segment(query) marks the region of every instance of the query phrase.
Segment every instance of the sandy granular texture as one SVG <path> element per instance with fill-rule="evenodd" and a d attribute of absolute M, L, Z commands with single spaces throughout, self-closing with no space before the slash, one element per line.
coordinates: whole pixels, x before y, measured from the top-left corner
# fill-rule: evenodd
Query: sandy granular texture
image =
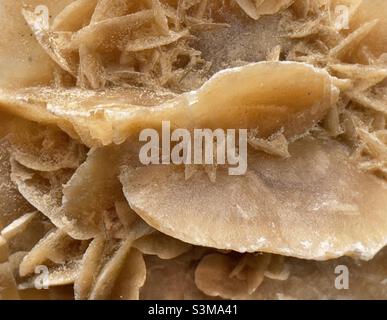
<path fill-rule="evenodd" d="M 387 299 L 387 193 L 387 2 L 383 0 L 202 0 L 3 0 L 0 4 L 0 243 L 0 299 L 290 299 Z M 226 165 L 142 165 L 138 158 L 140 146 L 138 136 L 143 128 L 159 129 L 164 120 L 169 120 L 175 128 L 248 129 L 248 169 L 243 176 L 229 176 Z M 351 280 L 349 290 L 338 290 L 335 286 L 338 265 L 347 266 Z M 46 271 L 45 283 L 50 289 L 40 291 L 42 269 Z"/>

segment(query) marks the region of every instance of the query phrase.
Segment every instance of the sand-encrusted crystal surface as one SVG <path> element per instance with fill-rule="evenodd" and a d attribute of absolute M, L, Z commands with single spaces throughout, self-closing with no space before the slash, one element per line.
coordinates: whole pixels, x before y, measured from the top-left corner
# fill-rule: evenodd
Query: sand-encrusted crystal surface
<path fill-rule="evenodd" d="M 387 2 L 382 0 L 21 0 L 1 0 L 0 5 L 0 237 L 0 299 L 386 299 L 387 189 Z M 228 165 L 143 165 L 139 160 L 139 134 L 144 129 L 161 130 L 162 121 L 170 121 L 174 129 L 247 129 L 247 171 L 241 176 L 228 175 Z M 346 266 L 350 279 L 349 290 L 337 290 L 337 266 Z M 39 270 L 45 269 L 47 290 L 39 290 Z"/>

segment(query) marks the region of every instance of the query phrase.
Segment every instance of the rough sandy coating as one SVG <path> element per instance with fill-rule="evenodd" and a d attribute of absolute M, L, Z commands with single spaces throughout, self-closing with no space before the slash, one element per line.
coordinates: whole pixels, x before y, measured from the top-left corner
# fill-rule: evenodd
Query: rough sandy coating
<path fill-rule="evenodd" d="M 387 2 L 383 0 L 96 0 L 2 0 L 0 6 L 0 223 L 0 299 L 151 299 L 207 299 L 213 297 L 228 299 L 337 299 L 344 298 L 387 299 L 386 291 L 387 191 L 386 79 L 387 75 Z M 170 120 L 174 128 L 248 129 L 248 170 L 244 176 L 230 176 L 222 165 L 146 166 L 140 165 L 138 135 L 144 127 L 160 130 L 161 120 Z M 334 269 L 337 264 L 346 264 L 351 271 L 351 287 L 344 292 L 334 289 Z M 35 290 L 35 268 L 47 265 L 49 290 Z M 338 5 L 345 5 L 348 21 L 340 20 Z"/>

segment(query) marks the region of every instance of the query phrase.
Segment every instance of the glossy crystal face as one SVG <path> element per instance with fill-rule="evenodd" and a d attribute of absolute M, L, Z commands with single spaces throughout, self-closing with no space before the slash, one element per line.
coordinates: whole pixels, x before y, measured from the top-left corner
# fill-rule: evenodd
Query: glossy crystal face
<path fill-rule="evenodd" d="M 17 1 L 1 0 L 0 5 L 0 221 L 0 299 L 268 299 L 386 299 L 387 231 L 387 2 L 383 0 L 29 0 Z M 348 290 L 338 290 L 337 275 L 345 271 L 353 279 Z M 222 156 L 245 161 L 246 169 L 240 174 L 229 174 L 237 162 L 221 161 Z M 151 133 L 157 136 L 157 147 L 149 147 L 148 162 L 142 160 L 144 147 L 151 146 Z M 203 132 L 202 145 L 194 142 L 195 130 Z M 195 153 L 211 162 L 193 161 Z M 164 136 L 163 123 L 169 123 L 169 136 Z M 182 161 L 167 161 L 165 156 L 178 158 Z M 231 142 L 229 132 L 238 132 Z"/>

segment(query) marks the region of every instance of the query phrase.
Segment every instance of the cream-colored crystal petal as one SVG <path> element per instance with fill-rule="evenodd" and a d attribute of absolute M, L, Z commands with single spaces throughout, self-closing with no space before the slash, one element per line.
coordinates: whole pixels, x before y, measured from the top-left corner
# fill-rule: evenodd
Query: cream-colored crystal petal
<path fill-rule="evenodd" d="M 133 243 L 133 247 L 137 248 L 141 253 L 148 255 L 156 255 L 162 259 L 172 259 L 177 257 L 191 249 L 191 245 L 185 243 L 161 233 L 156 231 L 148 235 L 137 240 Z"/>
<path fill-rule="evenodd" d="M 262 251 L 310 259 L 324 260 L 347 255 L 370 259 L 386 244 L 386 232 L 387 228 L 386 207 L 387 186 L 383 180 L 361 172 L 348 160 L 349 152 L 347 148 L 339 143 L 331 140 L 321 141 L 310 137 L 291 144 L 289 150 L 291 157 L 285 160 L 254 152 L 249 152 L 248 170 L 245 176 L 229 176 L 226 170 L 217 172 L 216 184 L 210 181 L 203 172 L 196 173 L 187 181 L 184 177 L 184 169 L 174 166 L 151 166 L 135 168 L 126 168 L 121 175 L 125 195 L 131 207 L 149 224 L 162 232 L 189 243 L 242 252 Z"/>
<path fill-rule="evenodd" d="M 53 78 L 53 72 L 55 65 L 33 36 L 30 29 L 26 24 L 21 12 L 22 8 L 26 6 L 31 10 L 36 10 L 40 12 L 39 6 L 46 6 L 50 15 L 54 16 L 73 0 L 25 0 L 21 1 L 7 0 L 3 0 L 0 4 L 0 27 L 2 31 L 0 38 L 0 70 L 1 68 L 0 83 L 0 87 L 21 87 L 35 85 L 48 85 Z"/>
<path fill-rule="evenodd" d="M 261 137 L 267 137 L 283 128 L 286 137 L 302 134 L 325 116 L 331 104 L 337 101 L 338 89 L 332 84 L 332 79 L 326 71 L 302 63 L 286 62 L 262 62 L 219 72 L 215 75 L 198 90 L 175 97 L 135 89 L 125 90 L 111 90 L 103 94 L 85 90 L 62 90 L 34 88 L 19 92 L 3 91 L 0 95 L 0 105 L 12 112 L 28 117 L 32 109 L 38 111 L 30 118 L 35 118 L 42 113 L 42 121 L 55 122 L 70 134 L 73 129 L 86 145 L 106 145 L 113 142 L 122 143 L 127 137 L 136 137 L 140 130 L 146 128 L 160 128 L 162 120 L 168 120 L 176 126 L 183 128 L 201 127 L 206 128 L 231 128 L 258 129 Z M 32 102 L 26 104 L 26 100 Z"/>

